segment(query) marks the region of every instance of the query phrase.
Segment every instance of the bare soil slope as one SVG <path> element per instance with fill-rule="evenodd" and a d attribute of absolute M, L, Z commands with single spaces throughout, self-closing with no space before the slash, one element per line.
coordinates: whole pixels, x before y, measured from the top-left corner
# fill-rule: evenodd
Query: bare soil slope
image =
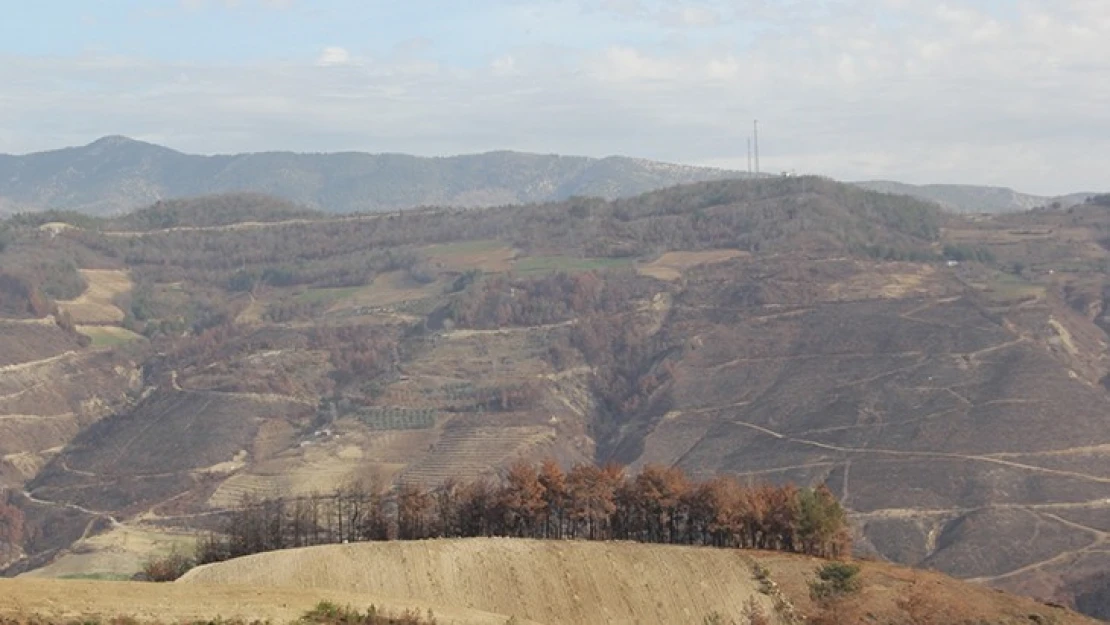
<path fill-rule="evenodd" d="M 372 605 L 393 612 L 414 610 L 424 613 L 431 608 L 438 623 L 446 625 L 503 625 L 508 617 L 466 609 L 434 606 L 424 602 L 410 602 L 374 596 L 363 593 L 349 593 L 323 589 L 271 588 L 229 585 L 183 585 L 122 582 L 36 579 L 0 579 L 0 617 L 44 616 L 59 619 L 109 619 L 122 616 L 145 621 L 170 622 L 188 622 L 239 619 L 278 623 L 292 622 L 322 601 L 363 609 Z"/>
<path fill-rule="evenodd" d="M 339 545 L 262 554 L 195 569 L 178 583 L 241 584 L 329 589 L 392 597 L 416 598 L 441 605 L 457 606 L 532 619 L 546 624 L 617 623 L 668 624 L 700 622 L 708 613 L 739 614 L 745 602 L 753 596 L 771 613 L 771 598 L 759 593 L 752 571 L 753 560 L 742 551 L 631 544 L 501 539 L 472 539 Z"/>
<path fill-rule="evenodd" d="M 802 614 L 812 613 L 807 584 L 823 561 L 785 554 L 616 542 L 540 541 L 509 539 L 470 539 L 340 545 L 262 554 L 196 569 L 177 584 L 250 584 L 259 587 L 291 587 L 362 593 L 376 596 L 417 598 L 421 601 L 525 617 L 549 625 L 638 623 L 668 625 L 701 623 L 711 612 L 738 619 L 744 603 L 753 597 L 779 623 L 770 594 L 780 593 Z M 862 592 L 850 601 L 847 610 L 876 622 L 908 622 L 898 603 L 914 587 L 921 604 L 930 607 L 939 622 L 1051 623 L 1094 623 L 1072 612 L 970 585 L 936 573 L 918 572 L 884 563 L 861 563 Z M 764 594 L 752 568 L 756 562 L 765 567 L 778 590 Z"/>

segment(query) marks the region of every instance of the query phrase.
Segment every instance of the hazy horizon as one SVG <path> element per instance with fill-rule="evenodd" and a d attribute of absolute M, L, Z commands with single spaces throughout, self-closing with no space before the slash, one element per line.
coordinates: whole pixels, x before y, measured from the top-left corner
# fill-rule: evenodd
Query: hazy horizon
<path fill-rule="evenodd" d="M 822 3 L 796 1 L 478 0 L 465 6 L 426 0 L 407 3 L 283 0 L 124 0 L 92 6 L 73 0 L 24 6 L 0 23 L 1 153 L 24 154 L 87 144 L 105 135 L 122 135 L 198 155 L 269 151 L 400 153 L 440 157 L 501 150 L 600 157 L 612 155 L 744 171 L 752 120 L 759 118 L 762 171 L 812 173 L 841 179 L 1004 186 L 1044 196 L 1106 188 L 1099 155 L 1110 149 L 1110 82 L 1110 3 L 1093 0 L 1001 2 L 965 0 L 936 4 L 907 0 L 834 0 Z"/>

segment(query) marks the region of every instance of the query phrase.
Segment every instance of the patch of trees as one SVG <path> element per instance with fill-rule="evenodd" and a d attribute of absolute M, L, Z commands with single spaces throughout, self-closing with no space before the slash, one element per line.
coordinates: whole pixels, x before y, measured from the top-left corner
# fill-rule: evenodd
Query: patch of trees
<path fill-rule="evenodd" d="M 647 404 L 653 394 L 673 378 L 671 366 L 665 358 L 671 347 L 666 336 L 648 333 L 640 325 L 620 316 L 595 315 L 581 320 L 571 331 L 571 344 L 579 350 L 594 370 L 591 382 L 595 395 L 599 398 L 603 412 L 612 421 L 618 423 Z"/>
<path fill-rule="evenodd" d="M 309 334 L 309 344 L 312 349 L 328 350 L 329 360 L 333 368 L 332 379 L 341 386 L 359 382 L 365 382 L 392 371 L 399 358 L 398 347 L 398 337 L 390 330 L 372 326 L 342 326 L 338 327 L 318 327 Z"/>
<path fill-rule="evenodd" d="M 330 302 L 319 300 L 310 300 L 306 301 L 290 300 L 289 301 L 277 302 L 268 305 L 262 316 L 264 320 L 276 323 L 287 323 L 299 320 L 312 320 L 327 310 Z"/>
<path fill-rule="evenodd" d="M 26 317 L 41 318 L 46 316 L 54 310 L 53 304 L 34 283 L 23 277 L 13 275 L 0 271 L 0 314 L 13 317 Z"/>
<path fill-rule="evenodd" d="M 1110 207 L 1110 194 L 1100 194 L 1091 197 L 1086 200 L 1086 203 L 1094 205 L 1106 207 Z"/>
<path fill-rule="evenodd" d="M 986 263 L 994 262 L 995 256 L 991 250 L 985 247 L 954 244 L 946 244 L 943 249 L 943 256 L 946 260 L 967 261 L 974 261 Z"/>
<path fill-rule="evenodd" d="M 469 328 L 492 329 L 507 326 L 534 326 L 558 323 L 593 314 L 611 314 L 627 307 L 630 301 L 648 295 L 647 283 L 630 271 L 612 271 L 606 272 L 558 273 L 538 278 L 522 279 L 509 276 L 492 276 L 474 284 L 452 302 L 449 314 L 458 325 Z"/>
<path fill-rule="evenodd" d="M 453 411 L 506 412 L 530 409 L 538 402 L 541 396 L 541 388 L 535 383 L 530 381 L 520 383 L 474 388 L 469 390 L 464 397 L 453 402 Z"/>
<path fill-rule="evenodd" d="M 426 273 L 419 265 L 422 259 L 404 248 L 409 245 L 467 239 L 458 229 L 439 223 L 430 214 L 419 218 L 377 216 L 354 220 L 322 219 L 273 226 L 197 231 L 184 230 L 154 232 L 139 236 L 111 236 L 89 231 L 68 231 L 61 234 L 110 257 L 124 261 L 140 279 L 165 283 L 183 281 L 223 285 L 236 290 L 246 290 L 261 285 L 284 286 L 299 284 L 334 287 L 365 285 L 379 272 L 412 269 L 416 280 Z"/>
<path fill-rule="evenodd" d="M 928 248 L 920 247 L 899 247 L 884 245 L 865 245 L 857 248 L 869 257 L 874 259 L 896 261 L 929 262 L 940 261 L 940 257 Z"/>
<path fill-rule="evenodd" d="M 67 300 L 76 298 L 85 291 L 88 285 L 71 256 L 60 250 L 32 249 L 30 245 L 22 245 L 18 248 L 10 250 L 10 258 L 5 258 L 2 264 L 5 273 L 23 278 L 32 284 L 47 297 L 56 300 Z"/>
<path fill-rule="evenodd" d="M 2 496 L 0 500 L 0 565 L 17 555 L 25 539 L 25 521 L 23 512 L 9 501 L 7 496 Z"/>
<path fill-rule="evenodd" d="M 51 209 L 53 210 L 17 213 L 5 220 L 4 225 L 13 228 L 37 228 L 45 224 L 58 222 L 68 224 L 89 230 L 99 229 L 105 220 L 75 211 Z"/>
<path fill-rule="evenodd" d="M 228 515 L 220 533 L 201 540 L 197 560 L 203 564 L 266 551 L 342 542 L 497 536 L 548 539 L 627 540 L 642 542 L 779 550 L 830 558 L 848 556 L 851 550 L 846 514 L 828 488 L 746 486 L 733 477 L 721 476 L 702 481 L 692 480 L 679 468 L 649 465 L 633 476 L 617 465 L 578 464 L 566 472 L 552 459 L 537 467 L 522 460 L 508 468 L 499 484 L 483 480 L 466 483 L 452 481 L 432 490 L 405 484 L 388 493 L 379 488 L 352 486 L 330 495 L 250 501 Z"/>
<path fill-rule="evenodd" d="M 296 219 L 321 218 L 321 213 L 275 197 L 256 193 L 229 193 L 192 198 L 159 201 L 149 207 L 106 221 L 104 227 L 116 230 L 150 230 L 183 227 L 205 227 L 220 226 L 246 222 L 263 222 Z"/>

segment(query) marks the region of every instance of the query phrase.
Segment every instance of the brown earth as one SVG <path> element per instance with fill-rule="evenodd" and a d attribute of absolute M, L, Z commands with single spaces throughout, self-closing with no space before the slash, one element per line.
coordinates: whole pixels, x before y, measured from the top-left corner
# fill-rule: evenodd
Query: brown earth
<path fill-rule="evenodd" d="M 285 621 L 294 619 L 324 600 L 363 609 L 371 605 L 392 610 L 432 611 L 438 622 L 447 624 L 502 625 L 511 618 L 523 624 L 652 624 L 699 623 L 712 612 L 736 619 L 748 600 L 756 600 L 777 623 L 786 622 L 772 599 L 777 594 L 800 616 L 816 611 L 809 598 L 808 584 L 823 561 L 785 554 L 677 546 L 504 539 L 467 539 L 337 545 L 262 554 L 194 569 L 176 584 L 31 579 L 0 580 L 0 617 L 40 615 L 71 619 L 122 616 L 166 622 L 220 617 Z M 907 618 L 900 601 L 910 594 L 920 597 L 925 607 L 956 622 L 1091 624 L 1095 622 L 1069 611 L 968 584 L 931 572 L 920 572 L 876 562 L 860 562 L 862 590 L 844 605 L 843 610 L 875 622 L 904 622 Z M 766 569 L 771 587 L 756 579 L 755 563 Z"/>
<path fill-rule="evenodd" d="M 256 555 L 193 570 L 177 585 L 248 583 L 262 587 L 282 586 L 336 590 L 394 597 L 407 597 L 526 618 L 549 625 L 631 623 L 652 624 L 699 623 L 713 611 L 726 616 L 739 616 L 746 601 L 753 599 L 780 623 L 770 595 L 762 592 L 752 566 L 757 562 L 770 570 L 770 577 L 803 614 L 814 610 L 808 599 L 808 582 L 822 562 L 811 558 L 734 550 L 614 542 L 540 541 L 509 539 L 466 539 L 329 546 Z M 885 564 L 863 563 L 863 592 L 854 604 L 880 621 L 900 615 L 896 602 L 914 580 L 929 585 L 932 599 L 948 607 L 951 615 L 975 621 L 1021 622 L 1035 614 L 1058 623 L 1089 621 L 1072 613 L 976 587 L 933 573 L 917 573 Z"/>
<path fill-rule="evenodd" d="M 678 252 L 668 252 L 651 262 L 640 265 L 636 269 L 642 274 L 662 280 L 677 280 L 682 276 L 683 271 L 699 265 L 719 262 L 748 255 L 738 250 L 706 250 L 704 251 Z"/>
<path fill-rule="evenodd" d="M 755 597 L 770 612 L 771 600 L 757 592 L 758 584 L 752 577 L 751 559 L 741 551 L 649 546 L 619 543 L 548 542 L 507 539 L 475 539 L 343 545 L 260 554 L 190 571 L 178 584 L 206 583 L 210 584 L 239 583 L 254 585 L 329 589 L 394 597 L 418 598 L 441 605 L 451 605 L 526 618 L 551 625 L 587 623 L 668 623 L 698 622 L 711 611 L 738 614 L 749 597 Z"/>
<path fill-rule="evenodd" d="M 154 584 L 138 582 L 20 579 L 0 579 L 0 616 L 11 618 L 39 616 L 66 620 L 129 617 L 142 621 L 173 622 L 215 621 L 222 619 L 256 620 L 282 623 L 294 621 L 323 601 L 364 610 L 371 605 L 394 612 L 414 610 L 424 614 L 431 608 L 437 621 L 445 625 L 503 625 L 508 617 L 462 608 L 438 607 L 425 602 L 397 600 L 360 593 L 346 593 L 327 589 L 271 588 L 229 584 L 207 585 Z M 521 621 L 522 625 L 530 625 L 528 621 Z"/>

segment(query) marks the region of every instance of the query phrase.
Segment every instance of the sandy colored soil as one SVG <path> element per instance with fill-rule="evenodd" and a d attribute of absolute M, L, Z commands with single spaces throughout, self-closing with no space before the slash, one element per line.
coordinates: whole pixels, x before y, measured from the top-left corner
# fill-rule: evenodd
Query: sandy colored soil
<path fill-rule="evenodd" d="M 63 555 L 46 566 L 24 574 L 22 578 L 53 578 L 80 575 L 92 575 L 111 576 L 121 578 L 130 577 L 141 570 L 143 566 L 150 558 L 168 555 L 173 550 L 187 554 L 195 550 L 195 533 L 172 533 L 152 528 L 119 525 L 107 532 L 78 541 Z"/>
<path fill-rule="evenodd" d="M 396 612 L 411 609 L 424 613 L 431 608 L 437 621 L 444 625 L 504 625 L 507 617 L 473 610 L 445 608 L 438 609 L 425 603 L 389 600 L 368 595 L 307 588 L 261 588 L 223 584 L 215 585 L 154 584 L 150 583 L 36 579 L 21 578 L 17 579 L 0 579 L 0 616 L 9 617 L 46 616 L 61 619 L 101 618 L 106 620 L 116 616 L 129 616 L 143 621 L 180 622 L 218 619 L 257 619 L 278 624 L 295 620 L 323 600 L 364 610 L 372 605 Z"/>
<path fill-rule="evenodd" d="M 453 271 L 465 271 L 471 269 L 475 269 L 491 273 L 506 272 L 511 268 L 511 264 L 517 253 L 513 248 L 504 245 L 496 241 L 477 241 L 468 243 L 428 246 L 422 250 L 432 264 Z"/>
<path fill-rule="evenodd" d="M 893 299 L 927 296 L 935 291 L 936 269 L 930 266 L 906 263 L 900 264 L 891 264 L 881 270 L 869 272 L 860 272 L 848 280 L 831 284 L 828 288 L 828 295 L 835 300 Z"/>
<path fill-rule="evenodd" d="M 465 539 L 335 545 L 261 554 L 195 569 L 175 584 L 35 579 L 0 579 L 0 617 L 40 615 L 68 619 L 122 616 L 167 622 L 225 617 L 290 622 L 323 601 L 364 609 L 372 605 L 396 612 L 410 609 L 425 613 L 430 609 L 440 624 L 503 625 L 514 616 L 521 625 L 698 624 L 713 611 L 735 619 L 751 597 L 781 624 L 754 577 L 753 564 L 758 561 L 768 572 L 774 586 L 769 592 L 787 597 L 798 615 L 813 614 L 807 585 L 824 560 L 781 553 L 613 542 Z M 1053 623 L 1060 625 L 1093 625 L 1097 622 L 1069 611 L 927 571 L 917 571 L 879 562 L 860 562 L 862 591 L 843 604 L 844 622 L 908 622 L 899 601 L 912 594 L 942 622 Z M 139 543 L 152 537 L 131 537 Z"/>
<path fill-rule="evenodd" d="M 750 254 L 742 251 L 722 249 L 716 250 L 667 252 L 654 261 L 638 267 L 638 271 L 642 274 L 662 280 L 670 281 L 679 279 L 684 270 L 700 265 L 721 262 Z"/>
<path fill-rule="evenodd" d="M 193 570 L 178 585 L 242 583 L 262 587 L 282 586 L 323 589 L 426 602 L 506 615 L 553 625 L 637 623 L 666 625 L 701 622 L 708 613 L 739 614 L 745 601 L 753 596 L 771 612 L 771 600 L 757 591 L 750 558 L 741 551 L 672 546 L 653 546 L 619 542 L 545 541 L 503 539 L 467 539 L 337 545 L 256 555 Z"/>
<path fill-rule="evenodd" d="M 101 270 L 81 269 L 81 273 L 85 278 L 89 285 L 85 292 L 74 300 L 58 302 L 59 306 L 70 313 L 77 324 L 93 325 L 116 324 L 122 322 L 125 316 L 124 312 L 113 303 L 115 296 L 131 291 L 133 284 L 126 271 L 118 270 Z"/>
<path fill-rule="evenodd" d="M 443 285 L 439 283 L 420 285 L 411 281 L 403 271 L 395 271 L 379 274 L 369 286 L 360 289 L 338 302 L 330 308 L 328 312 L 333 312 L 348 308 L 390 306 L 408 301 L 424 299 L 442 292 Z"/>

